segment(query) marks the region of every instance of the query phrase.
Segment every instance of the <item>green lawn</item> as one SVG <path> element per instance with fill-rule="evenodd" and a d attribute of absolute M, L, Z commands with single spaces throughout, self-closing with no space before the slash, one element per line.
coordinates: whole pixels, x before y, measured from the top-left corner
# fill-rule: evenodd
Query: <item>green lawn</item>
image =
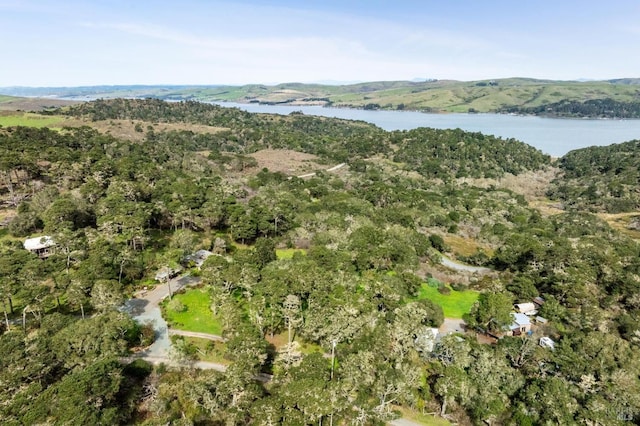
<path fill-rule="evenodd" d="M 462 318 L 463 315 L 469 312 L 471 308 L 478 298 L 479 294 L 478 292 L 470 290 L 460 291 L 451 290 L 450 294 L 446 295 L 441 294 L 436 287 L 431 286 L 427 283 L 423 283 L 417 298 L 419 300 L 428 299 L 441 306 L 445 317 L 450 318 Z"/>
<path fill-rule="evenodd" d="M 163 303 L 163 315 L 171 327 L 182 330 L 221 335 L 222 331 L 222 326 L 214 316 L 210 309 L 211 301 L 210 296 L 206 290 L 198 289 L 192 289 L 180 294 L 174 295 L 174 299 L 177 299 L 188 308 L 183 312 L 176 312 L 168 307 L 169 302 L 168 297 Z"/>
<path fill-rule="evenodd" d="M 294 255 L 296 253 L 300 253 L 304 255 L 306 255 L 306 250 L 302 249 L 295 249 L 291 248 L 289 249 L 276 249 L 276 255 L 278 259 L 291 259 Z"/>
<path fill-rule="evenodd" d="M 61 121 L 61 117 L 55 116 L 43 116 L 38 114 L 26 113 L 16 113 L 16 114 L 0 116 L 0 125 L 4 127 L 20 126 L 35 127 L 41 128 L 42 127 L 47 127 Z"/>

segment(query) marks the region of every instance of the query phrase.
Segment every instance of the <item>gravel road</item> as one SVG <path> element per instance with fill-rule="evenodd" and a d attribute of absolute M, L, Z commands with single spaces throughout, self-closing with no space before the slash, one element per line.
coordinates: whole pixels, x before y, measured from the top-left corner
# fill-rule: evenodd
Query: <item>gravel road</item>
<path fill-rule="evenodd" d="M 154 289 L 142 294 L 139 297 L 127 300 L 120 310 L 128 313 L 139 323 L 151 323 L 155 331 L 156 338 L 153 344 L 139 354 L 139 357 L 151 360 L 154 359 L 163 359 L 167 362 L 171 344 L 168 332 L 168 326 L 166 322 L 162 317 L 159 305 L 161 301 L 169 295 L 169 287 L 165 284 L 159 284 Z M 188 275 L 170 280 L 171 289 L 173 293 L 189 285 L 195 285 L 200 282 L 200 278 Z"/>
<path fill-rule="evenodd" d="M 491 269 L 483 267 L 478 267 L 469 265 L 453 260 L 442 255 L 441 258 L 441 264 L 448 268 L 458 271 L 476 273 L 482 274 L 491 272 Z"/>

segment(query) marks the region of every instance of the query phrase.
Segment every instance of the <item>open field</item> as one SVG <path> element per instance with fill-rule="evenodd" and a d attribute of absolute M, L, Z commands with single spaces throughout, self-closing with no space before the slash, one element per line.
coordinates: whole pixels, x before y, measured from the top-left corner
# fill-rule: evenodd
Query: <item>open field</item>
<path fill-rule="evenodd" d="M 272 172 L 279 172 L 291 175 L 297 175 L 314 171 L 323 168 L 319 164 L 314 161 L 318 158 L 315 155 L 303 153 L 291 150 L 281 149 L 264 149 L 248 155 L 254 158 L 258 164 L 257 168 L 260 170 L 266 168 Z"/>
<path fill-rule="evenodd" d="M 40 111 L 53 108 L 62 107 L 79 103 L 77 101 L 73 101 L 50 98 L 28 98 L 0 95 L 0 111 Z"/>
<path fill-rule="evenodd" d="M 423 283 L 417 298 L 418 300 L 427 299 L 441 306 L 445 317 L 450 318 L 461 318 L 464 314 L 468 313 L 473 305 L 479 297 L 479 293 L 471 290 L 461 291 L 456 291 L 452 289 L 448 295 L 441 294 L 436 287 L 432 287 L 427 283 Z"/>
<path fill-rule="evenodd" d="M 306 255 L 306 250 L 302 249 L 295 249 L 291 248 L 293 249 L 276 249 L 276 255 L 278 259 L 292 259 L 295 253 L 299 253 L 303 255 Z"/>
<path fill-rule="evenodd" d="M 4 127 L 21 126 L 42 128 L 43 127 L 49 127 L 57 125 L 65 119 L 60 116 L 48 116 L 31 113 L 6 113 L 4 114 L 0 114 L 0 126 Z"/>
<path fill-rule="evenodd" d="M 206 290 L 198 289 L 192 289 L 183 293 L 174 295 L 173 298 L 179 300 L 187 309 L 183 312 L 177 312 L 168 307 L 169 299 L 166 299 L 163 303 L 163 311 L 165 318 L 171 327 L 183 330 L 220 335 L 222 332 L 222 327 L 213 314 L 210 308 L 211 300 L 209 295 Z"/>

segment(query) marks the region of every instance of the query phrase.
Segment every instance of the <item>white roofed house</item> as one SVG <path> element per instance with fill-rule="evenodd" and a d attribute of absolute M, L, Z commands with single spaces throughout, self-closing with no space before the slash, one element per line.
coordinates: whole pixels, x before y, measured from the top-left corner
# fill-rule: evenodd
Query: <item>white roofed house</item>
<path fill-rule="evenodd" d="M 515 306 L 518 312 L 527 315 L 535 315 L 537 314 L 536 305 L 531 302 L 527 302 L 529 303 L 524 303 L 516 304 Z"/>
<path fill-rule="evenodd" d="M 53 254 L 56 244 L 53 239 L 49 236 L 41 236 L 28 239 L 24 241 L 23 245 L 25 249 L 37 255 L 41 258 L 46 258 Z"/>
<path fill-rule="evenodd" d="M 513 323 L 509 328 L 511 332 L 514 336 L 520 335 L 529 332 L 531 329 L 531 322 L 528 316 L 522 313 L 512 313 Z"/>

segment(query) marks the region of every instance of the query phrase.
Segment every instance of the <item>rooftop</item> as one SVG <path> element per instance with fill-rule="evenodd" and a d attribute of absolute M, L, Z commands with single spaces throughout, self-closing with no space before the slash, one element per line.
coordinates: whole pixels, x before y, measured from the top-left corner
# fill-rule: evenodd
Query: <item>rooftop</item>
<path fill-rule="evenodd" d="M 520 328 L 521 326 L 530 325 L 531 323 L 529 318 L 527 315 L 520 313 L 512 313 L 513 321 L 514 321 L 511 327 L 512 329 L 515 328 Z"/>
<path fill-rule="evenodd" d="M 53 237 L 47 236 L 39 236 L 41 237 L 36 237 L 25 240 L 23 244 L 25 249 L 31 251 L 37 250 L 53 246 L 55 245 L 55 243 L 52 238 Z"/>

